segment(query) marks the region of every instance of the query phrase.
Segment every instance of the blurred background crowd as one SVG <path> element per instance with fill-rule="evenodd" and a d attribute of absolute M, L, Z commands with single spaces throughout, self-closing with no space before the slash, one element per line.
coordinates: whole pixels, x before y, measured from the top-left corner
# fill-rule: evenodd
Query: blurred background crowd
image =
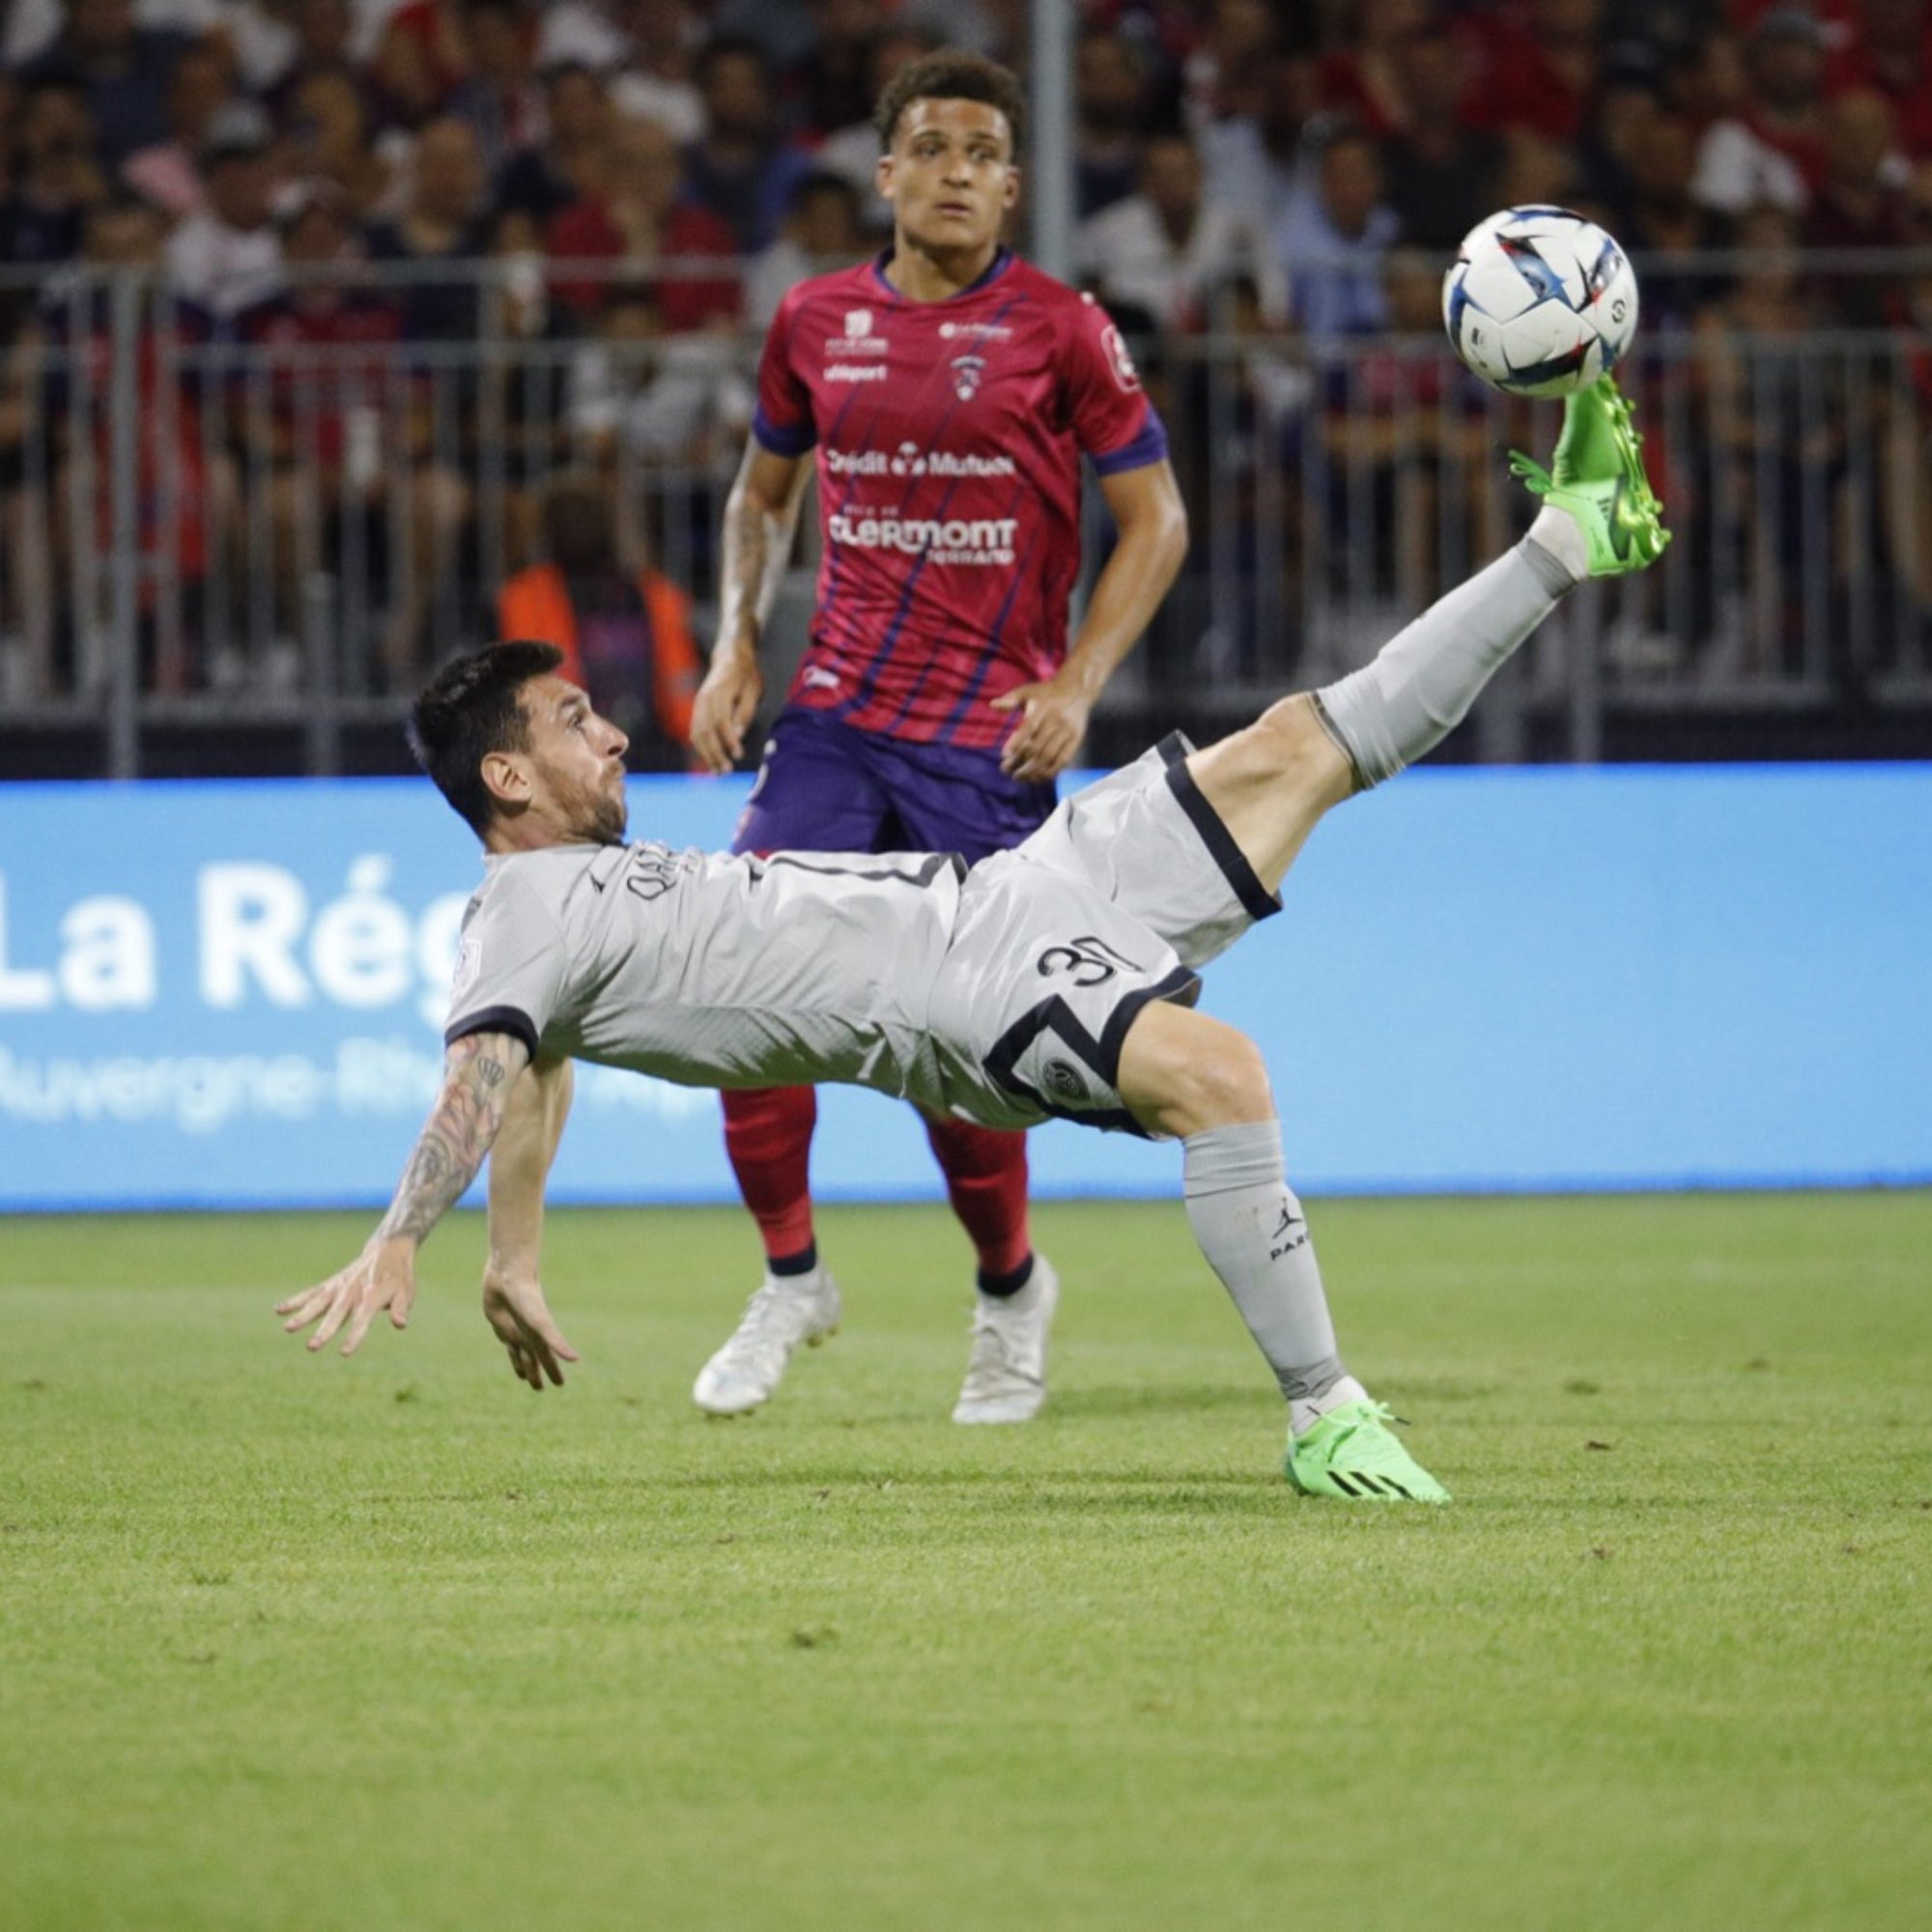
<path fill-rule="evenodd" d="M 0 706 L 15 723 L 0 749 L 14 772 L 98 765 L 101 694 L 116 689 L 156 722 L 260 718 L 265 735 L 144 755 L 146 768 L 384 761 L 311 729 L 313 713 L 384 724 L 434 659 L 484 633 L 546 565 L 648 621 L 588 623 L 585 648 L 650 763 L 679 760 L 660 661 L 702 649 L 721 502 L 748 429 L 759 335 L 790 284 L 882 245 L 870 103 L 896 67 L 936 44 L 965 45 L 1028 71 L 1028 0 L 11 0 L 0 35 Z M 1554 201 L 1601 218 L 1637 258 L 1645 318 L 1635 367 L 1680 541 L 1670 568 L 1530 667 L 1488 753 L 1523 756 L 1580 727 L 1605 750 L 1605 698 L 1628 701 L 1634 749 L 1672 751 L 1672 719 L 1721 712 L 1744 749 L 1896 750 L 1924 706 L 1932 583 L 1932 17 L 1917 0 L 1086 0 L 1072 49 L 1073 276 L 1098 293 L 1140 347 L 1195 515 L 1195 558 L 1119 706 L 1212 708 L 1333 659 L 1509 534 L 1495 445 L 1549 426 L 1464 379 L 1439 341 L 1439 277 L 1462 234 L 1496 207 Z"/>

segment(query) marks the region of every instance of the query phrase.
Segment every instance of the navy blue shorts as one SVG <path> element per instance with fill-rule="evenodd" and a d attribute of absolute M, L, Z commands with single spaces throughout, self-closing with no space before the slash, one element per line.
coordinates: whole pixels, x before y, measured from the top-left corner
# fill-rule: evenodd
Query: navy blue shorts
<path fill-rule="evenodd" d="M 970 863 L 1020 843 L 1044 822 L 1058 803 L 1054 784 L 1022 781 L 1000 771 L 997 752 L 891 739 L 853 727 L 823 713 L 786 707 L 773 724 L 756 782 L 737 827 L 731 850 L 738 853 L 787 850 L 837 852 L 932 851 L 957 853 Z"/>

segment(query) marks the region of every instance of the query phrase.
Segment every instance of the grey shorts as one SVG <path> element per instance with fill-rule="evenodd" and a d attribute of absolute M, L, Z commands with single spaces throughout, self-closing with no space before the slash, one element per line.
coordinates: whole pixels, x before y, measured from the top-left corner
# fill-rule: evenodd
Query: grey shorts
<path fill-rule="evenodd" d="M 928 1022 L 947 1109 L 991 1127 L 1027 1127 L 1055 1117 L 1143 1134 L 1118 1093 L 1120 1049 L 1134 1016 L 1152 999 L 1192 1005 L 1201 992 L 1197 971 L 1259 920 L 1280 910 L 1185 769 L 1188 742 L 1176 733 L 1136 761 L 1063 801 L 1045 824 L 1014 850 L 983 861 L 968 874 L 945 963 L 933 984 Z"/>

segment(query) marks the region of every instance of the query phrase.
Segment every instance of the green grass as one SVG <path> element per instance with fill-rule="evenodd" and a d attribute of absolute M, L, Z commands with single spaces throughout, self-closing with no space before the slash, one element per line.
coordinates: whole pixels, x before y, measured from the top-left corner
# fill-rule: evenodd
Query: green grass
<path fill-rule="evenodd" d="M 1297 1503 L 1279 1479 L 1280 1403 L 1174 1207 L 1046 1207 L 1037 1223 L 1066 1282 L 1048 1418 L 1018 1431 L 956 1431 L 946 1420 L 965 1353 L 964 1245 L 937 1210 L 834 1210 L 820 1231 L 847 1293 L 847 1329 L 757 1418 L 706 1424 L 687 1389 L 752 1284 L 752 1238 L 735 1213 L 554 1216 L 550 1298 L 586 1361 L 562 1392 L 517 1384 L 474 1309 L 481 1229 L 465 1218 L 431 1245 L 412 1330 L 378 1332 L 355 1362 L 311 1358 L 279 1333 L 268 1304 L 352 1253 L 361 1217 L 10 1221 L 0 1241 L 0 1926 L 25 1928 L 945 1927 L 1883 1928 L 1932 1921 L 1932 1195 L 1314 1205 L 1313 1219 L 1351 1362 L 1415 1424 L 1410 1443 L 1459 1497 L 1445 1512 Z"/>

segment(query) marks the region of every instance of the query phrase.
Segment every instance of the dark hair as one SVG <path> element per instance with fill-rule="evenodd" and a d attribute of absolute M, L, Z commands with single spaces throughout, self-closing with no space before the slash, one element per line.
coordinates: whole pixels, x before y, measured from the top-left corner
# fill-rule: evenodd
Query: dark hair
<path fill-rule="evenodd" d="M 452 661 L 420 692 L 412 708 L 408 738 L 416 760 L 455 810 L 482 837 L 487 833 L 496 806 L 481 774 L 482 759 L 492 753 L 527 751 L 530 724 L 521 702 L 523 685 L 558 668 L 565 655 L 553 644 L 525 640 L 498 643 Z"/>
<path fill-rule="evenodd" d="M 826 169 L 812 169 L 800 177 L 787 198 L 787 212 L 795 213 L 803 209 L 810 200 L 822 195 L 837 195 L 856 215 L 861 207 L 858 190 L 847 177 Z"/>
<path fill-rule="evenodd" d="M 900 118 L 915 99 L 966 99 L 992 105 L 1006 116 L 1011 130 L 1014 155 L 1020 151 L 1024 131 L 1025 96 L 1013 71 L 979 55 L 952 49 L 942 49 L 910 62 L 895 74 L 880 94 L 873 118 L 882 147 L 890 151 Z"/>
<path fill-rule="evenodd" d="M 699 50 L 694 65 L 694 79 L 700 88 L 707 83 L 713 71 L 725 60 L 739 59 L 748 61 L 756 67 L 761 77 L 770 82 L 771 62 L 764 46 L 756 40 L 745 35 L 720 35 L 709 40 Z"/>

